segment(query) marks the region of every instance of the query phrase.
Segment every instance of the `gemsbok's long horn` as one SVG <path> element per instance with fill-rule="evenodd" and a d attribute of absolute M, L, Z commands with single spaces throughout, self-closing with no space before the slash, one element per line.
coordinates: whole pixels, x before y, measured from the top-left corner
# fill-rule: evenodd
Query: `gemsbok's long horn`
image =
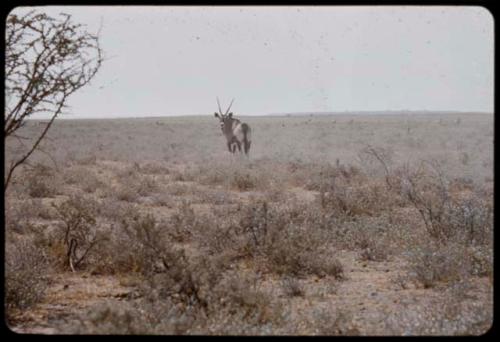
<path fill-rule="evenodd" d="M 219 110 L 219 112 L 222 116 L 223 115 L 222 112 L 220 104 L 218 97 L 217 98 L 217 102 Z"/>
<path fill-rule="evenodd" d="M 225 114 L 223 115 L 227 115 L 233 103 L 234 99 L 235 98 L 233 98 Z"/>

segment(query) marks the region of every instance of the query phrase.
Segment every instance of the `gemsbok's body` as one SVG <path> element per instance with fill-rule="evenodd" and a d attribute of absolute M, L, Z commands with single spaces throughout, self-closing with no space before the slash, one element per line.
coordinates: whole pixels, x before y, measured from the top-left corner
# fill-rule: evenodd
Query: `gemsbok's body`
<path fill-rule="evenodd" d="M 217 101 L 219 109 L 219 113 L 215 112 L 214 115 L 215 117 L 219 118 L 220 123 L 222 132 L 226 138 L 228 150 L 232 153 L 236 153 L 236 148 L 241 152 L 243 144 L 243 148 L 245 155 L 248 155 L 251 143 L 251 129 L 249 125 L 240 121 L 240 120 L 233 118 L 233 113 L 229 111 L 234 100 L 234 98 L 224 115 L 222 112 L 218 98 Z"/>

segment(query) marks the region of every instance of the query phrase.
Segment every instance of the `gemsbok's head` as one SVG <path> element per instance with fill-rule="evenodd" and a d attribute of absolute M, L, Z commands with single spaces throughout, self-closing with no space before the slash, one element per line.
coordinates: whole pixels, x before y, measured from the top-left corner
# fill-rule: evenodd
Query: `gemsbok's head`
<path fill-rule="evenodd" d="M 229 111 L 233 103 L 234 99 L 231 102 L 224 114 L 223 114 L 218 97 L 217 101 L 219 112 L 214 112 L 214 116 L 219 119 L 220 125 L 222 132 L 226 138 L 228 150 L 232 153 L 235 153 L 237 147 L 241 153 L 241 145 L 243 144 L 244 151 L 247 156 L 248 154 L 251 143 L 251 131 L 250 126 L 245 123 L 242 123 L 240 120 L 233 118 L 233 113 Z"/>

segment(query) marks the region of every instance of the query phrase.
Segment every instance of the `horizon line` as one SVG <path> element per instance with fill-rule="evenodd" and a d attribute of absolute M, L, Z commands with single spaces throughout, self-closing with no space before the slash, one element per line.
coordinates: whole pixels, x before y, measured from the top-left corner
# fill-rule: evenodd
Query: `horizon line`
<path fill-rule="evenodd" d="M 349 111 L 346 110 L 342 111 L 310 111 L 288 112 L 275 112 L 263 114 L 236 114 L 237 116 L 250 117 L 283 116 L 303 116 L 326 115 L 361 115 L 365 114 L 378 115 L 390 114 L 394 115 L 401 114 L 490 114 L 494 114 L 494 112 L 486 111 L 440 110 L 363 110 Z M 93 116 L 83 116 L 75 117 L 72 115 L 70 116 L 66 115 L 57 116 L 56 120 L 88 120 L 131 119 L 167 118 L 183 117 L 210 116 L 212 114 L 192 114 L 170 115 L 158 115 L 136 116 L 109 116 L 105 117 Z M 50 120 L 50 116 L 46 118 L 27 118 L 26 120 L 40 121 L 43 120 Z"/>

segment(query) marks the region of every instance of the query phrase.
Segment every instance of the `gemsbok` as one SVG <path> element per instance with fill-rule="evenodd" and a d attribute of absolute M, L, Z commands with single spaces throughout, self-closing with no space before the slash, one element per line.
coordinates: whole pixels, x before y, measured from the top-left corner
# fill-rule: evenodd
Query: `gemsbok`
<path fill-rule="evenodd" d="M 219 119 L 222 132 L 226 136 L 228 150 L 232 153 L 235 153 L 237 147 L 240 153 L 242 145 L 244 150 L 245 155 L 248 155 L 251 143 L 251 129 L 249 125 L 240 121 L 240 120 L 233 118 L 233 113 L 229 111 L 233 103 L 234 99 L 231 102 L 225 113 L 223 115 L 221 108 L 218 97 L 217 102 L 219 110 L 219 113 L 215 112 L 213 115 Z"/>

